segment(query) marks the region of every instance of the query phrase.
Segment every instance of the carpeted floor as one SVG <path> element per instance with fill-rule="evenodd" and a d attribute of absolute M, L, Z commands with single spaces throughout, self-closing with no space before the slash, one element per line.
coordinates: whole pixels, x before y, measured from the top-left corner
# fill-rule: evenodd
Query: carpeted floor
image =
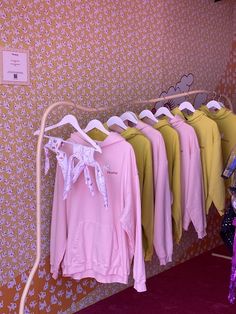
<path fill-rule="evenodd" d="M 133 288 L 129 288 L 119 293 L 78 312 L 80 314 L 150 314 L 236 314 L 236 305 L 230 305 L 227 300 L 231 261 L 210 255 L 212 252 L 223 254 L 227 253 L 223 246 L 211 251 L 203 254 L 147 280 L 147 285 L 148 291 L 144 293 L 137 293 Z"/>

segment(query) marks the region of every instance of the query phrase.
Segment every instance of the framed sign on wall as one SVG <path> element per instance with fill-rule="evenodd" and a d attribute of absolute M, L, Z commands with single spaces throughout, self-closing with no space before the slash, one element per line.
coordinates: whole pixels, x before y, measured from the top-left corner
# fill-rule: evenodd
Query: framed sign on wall
<path fill-rule="evenodd" d="M 6 48 L 0 47 L 0 84 L 23 85 L 30 85 L 29 64 L 29 51 L 27 50 L 22 49 Z"/>

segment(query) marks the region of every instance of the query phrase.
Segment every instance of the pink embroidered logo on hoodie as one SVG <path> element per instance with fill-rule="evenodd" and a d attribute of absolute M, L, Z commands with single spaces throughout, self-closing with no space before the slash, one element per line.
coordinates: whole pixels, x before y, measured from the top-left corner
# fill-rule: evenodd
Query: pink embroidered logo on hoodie
<path fill-rule="evenodd" d="M 116 171 L 112 171 L 111 166 L 108 164 L 107 164 L 103 166 L 103 170 L 106 171 L 107 175 L 108 174 L 114 175 L 112 174 L 117 175 L 118 175 L 118 172 Z"/>

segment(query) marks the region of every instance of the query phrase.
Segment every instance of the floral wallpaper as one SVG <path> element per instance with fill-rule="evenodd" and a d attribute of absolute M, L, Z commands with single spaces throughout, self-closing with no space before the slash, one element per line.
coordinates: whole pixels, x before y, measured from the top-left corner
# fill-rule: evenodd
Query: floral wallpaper
<path fill-rule="evenodd" d="M 47 105 L 60 100 L 69 100 L 87 107 L 106 107 L 107 111 L 93 116 L 74 111 L 82 127 L 90 119 L 96 117 L 104 121 L 112 114 L 124 112 L 127 108 L 142 109 L 132 105 L 132 100 L 155 98 L 163 91 L 176 84 L 184 74 L 191 73 L 195 76 L 192 88 L 214 89 L 218 85 L 225 93 L 234 83 L 232 69 L 235 64 L 235 47 L 232 52 L 234 19 L 233 0 L 216 3 L 210 0 L 189 1 L 157 0 L 126 0 L 122 1 L 102 0 L 89 1 L 83 0 L 1 0 L 0 5 L 0 46 L 5 47 L 29 49 L 30 55 L 30 86 L 0 85 L 0 191 L 0 313 L 17 313 L 22 290 L 35 256 L 35 159 L 37 138 L 33 136 L 33 131 L 39 127 L 41 117 Z M 56 282 L 51 278 L 48 266 L 50 218 L 54 176 L 55 160 L 48 176 L 43 177 L 42 200 L 42 256 L 40 266 L 31 288 L 27 301 L 26 313 L 71 313 L 123 288 L 118 285 L 99 285 L 93 280 L 86 279 L 80 282 L 59 278 Z M 220 219 L 214 213 L 209 218 L 209 237 L 203 241 L 198 242 L 191 230 L 186 234 L 180 247 L 176 247 L 175 264 L 217 245 L 220 240 L 216 231 Z M 149 276 L 161 270 L 154 258 L 153 263 L 146 265 Z M 49 123 L 59 120 L 67 110 L 63 109 L 52 112 Z M 56 130 L 65 137 L 70 130 Z M 92 290 L 97 291 L 93 296 Z"/>
<path fill-rule="evenodd" d="M 232 43 L 230 56 L 228 61 L 226 69 L 219 82 L 216 89 L 219 94 L 224 94 L 228 96 L 232 101 L 234 112 L 236 112 L 236 3 L 234 3 L 234 7 L 233 14 L 234 12 L 233 19 L 233 41 Z"/>

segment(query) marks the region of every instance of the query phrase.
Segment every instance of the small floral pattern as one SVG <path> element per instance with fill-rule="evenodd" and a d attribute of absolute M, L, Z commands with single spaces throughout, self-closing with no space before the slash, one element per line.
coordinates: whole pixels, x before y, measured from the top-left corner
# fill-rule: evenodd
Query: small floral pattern
<path fill-rule="evenodd" d="M 118 114 L 128 109 L 140 110 L 144 107 L 132 105 L 132 100 L 155 98 L 163 91 L 176 84 L 185 73 L 194 74 L 194 88 L 214 89 L 220 79 L 219 89 L 226 93 L 230 85 L 235 87 L 235 38 L 233 49 L 230 54 L 232 39 L 232 20 L 234 0 L 216 3 L 204 0 L 194 1 L 189 6 L 189 0 L 178 1 L 146 0 L 128 0 L 122 1 L 100 0 L 91 1 L 81 0 L 18 0 L 14 1 L 2 0 L 0 4 L 0 45 L 4 47 L 29 49 L 30 55 L 30 66 L 31 82 L 29 86 L 15 86 L 1 85 L 0 94 L 1 103 L 0 110 L 0 187 L 1 191 L 0 200 L 0 313 L 17 313 L 22 290 L 35 257 L 35 161 L 37 138 L 33 136 L 33 131 L 39 128 L 41 116 L 48 105 L 56 101 L 67 100 L 89 107 L 105 107 L 106 111 L 93 115 L 72 110 L 83 128 L 88 120 L 95 117 L 104 121 L 111 115 Z M 71 313 L 81 307 L 94 302 L 120 289 L 120 285 L 98 285 L 92 278 L 76 282 L 60 277 L 56 282 L 51 277 L 48 266 L 50 221 L 55 169 L 55 159 L 47 176 L 42 175 L 42 226 L 42 257 L 39 269 L 29 292 L 25 313 L 65 313 L 67 309 Z M 217 232 L 218 220 L 213 215 L 209 220 L 210 227 L 208 240 L 197 242 L 192 230 L 176 250 L 175 262 L 182 261 L 220 243 Z M 68 111 L 65 107 L 51 113 L 49 118 L 50 124 L 60 119 Z M 150 276 L 159 270 L 156 259 L 146 267 Z M 71 131 L 68 127 L 53 133 L 62 137 L 67 137 Z M 91 290 L 98 291 L 97 295 L 92 295 Z"/>
<path fill-rule="evenodd" d="M 231 51 L 229 60 L 227 64 L 226 70 L 219 83 L 217 86 L 217 93 L 222 94 L 226 95 L 230 98 L 233 103 L 232 102 L 234 112 L 236 112 L 236 33 L 235 31 L 234 35 Z M 236 29 L 236 6 L 235 4 L 234 17 L 235 22 L 234 25 L 234 29 Z M 224 100 L 221 97 L 220 101 Z"/>

